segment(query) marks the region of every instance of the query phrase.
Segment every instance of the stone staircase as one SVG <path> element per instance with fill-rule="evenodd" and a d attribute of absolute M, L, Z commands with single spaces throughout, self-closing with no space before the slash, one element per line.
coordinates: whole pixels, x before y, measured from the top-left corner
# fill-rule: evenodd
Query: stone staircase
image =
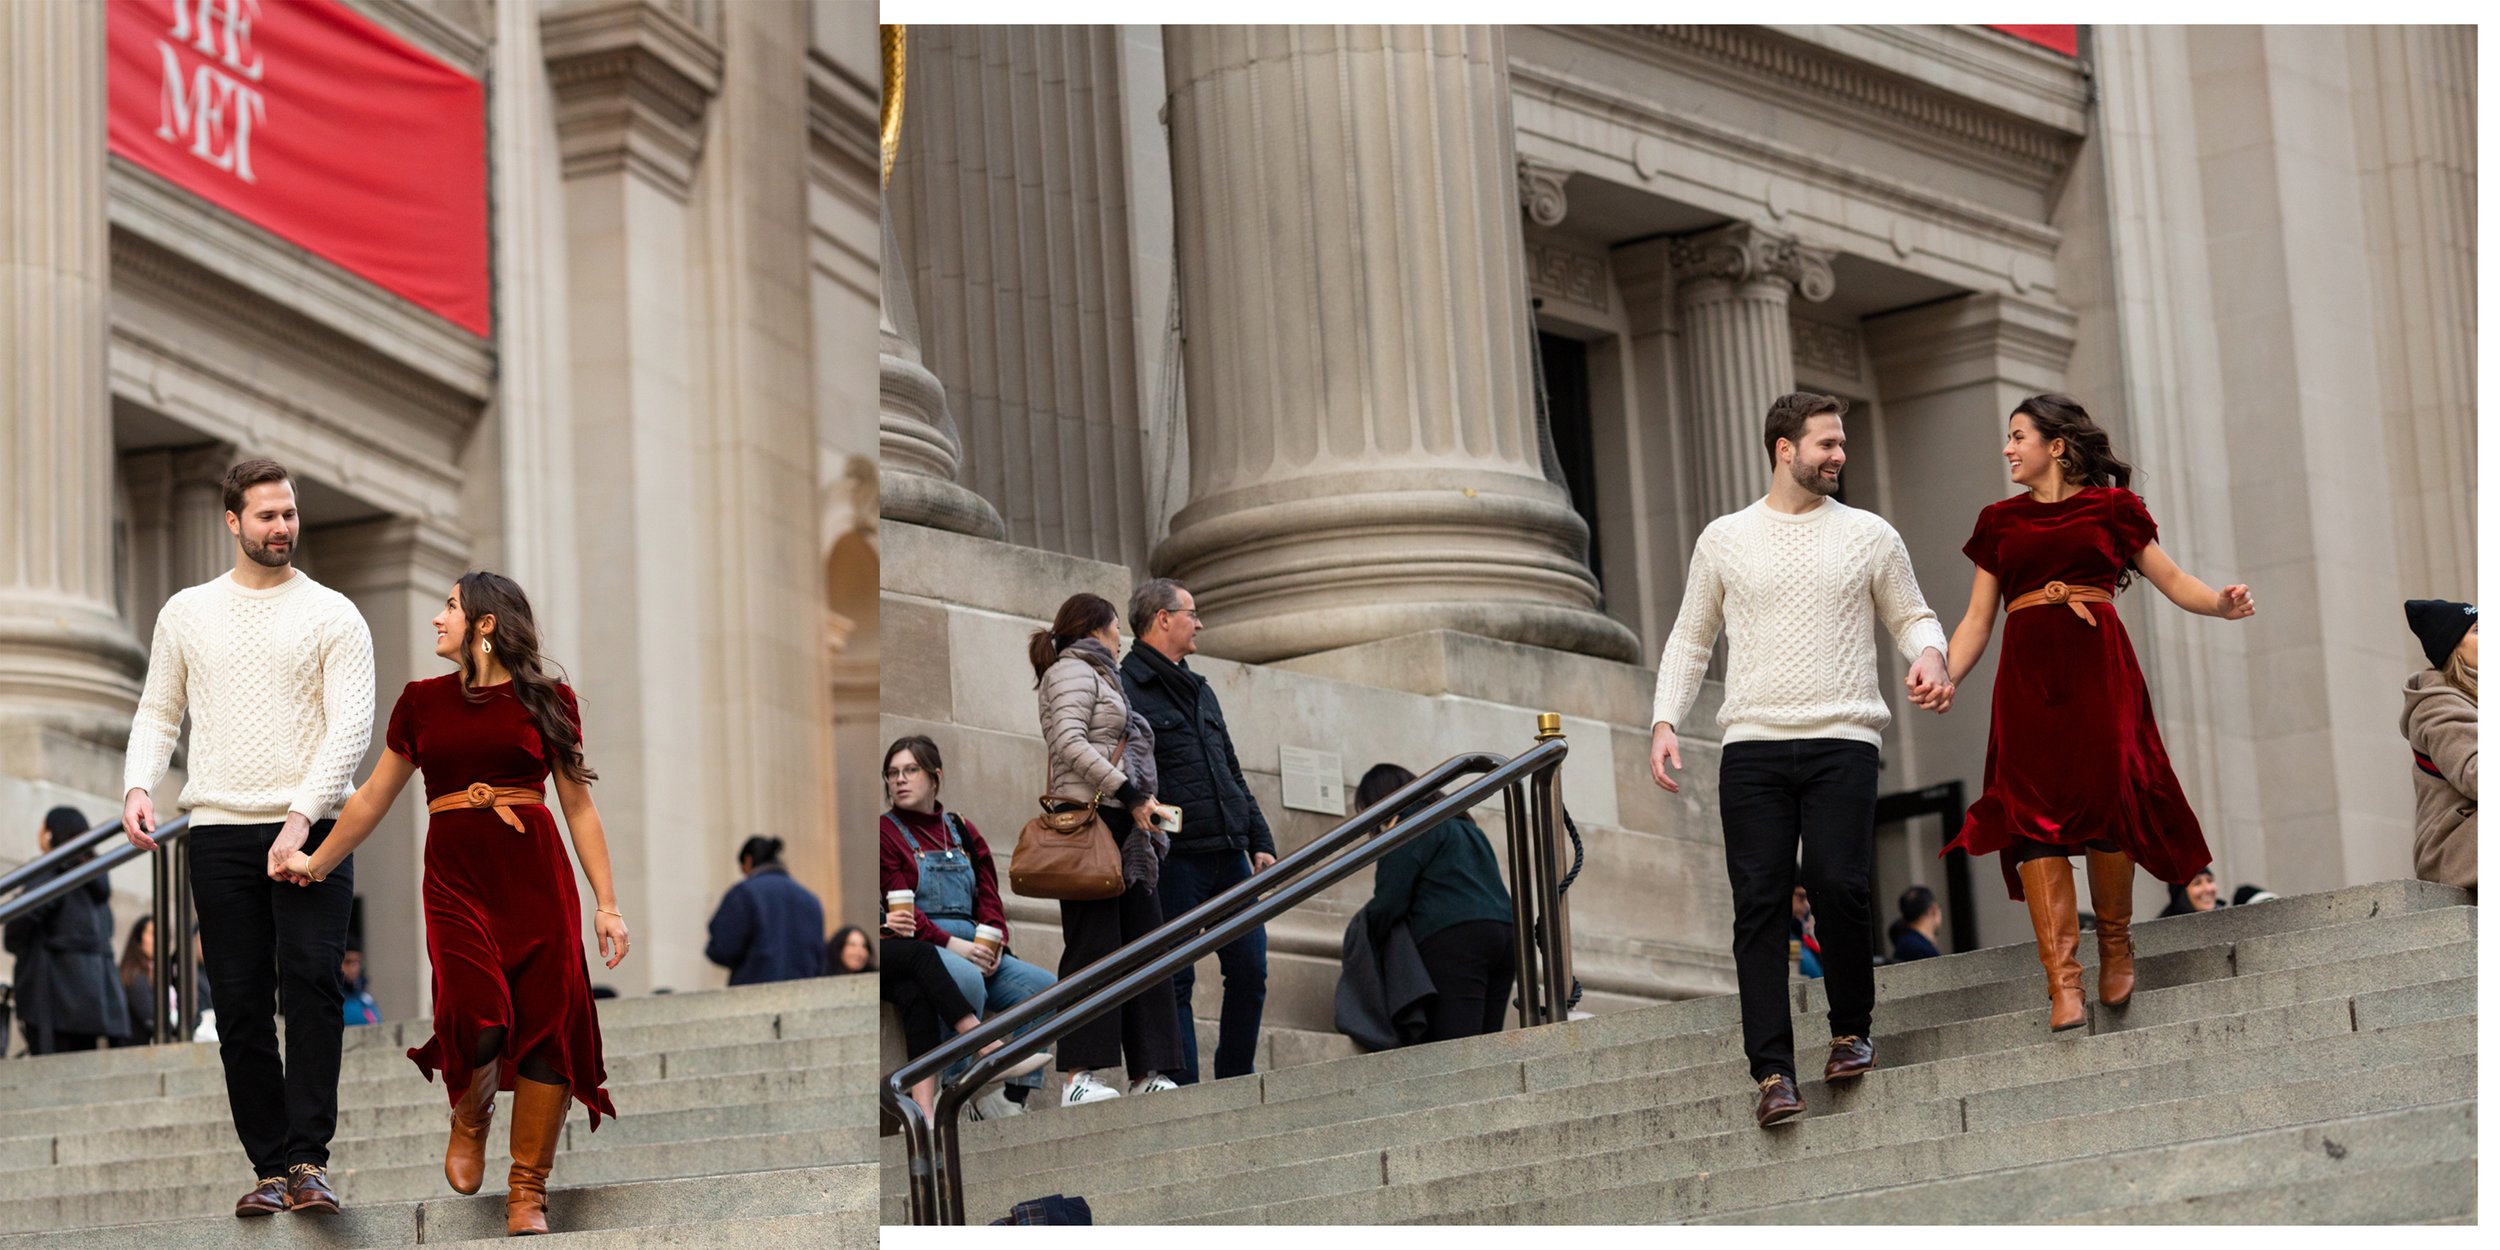
<path fill-rule="evenodd" d="M 621 1115 L 590 1132 L 585 1111 L 575 1104 L 551 1174 L 550 1247 L 744 1247 L 768 1243 L 873 1250 L 875 1059 L 874 978 L 865 975 L 601 1002 L 608 1089 Z M 440 1173 L 447 1109 L 440 1084 L 427 1083 L 403 1054 L 432 1028 L 422 1020 L 348 1030 L 330 1177 L 346 1208 L 338 1215 L 233 1219 L 231 1205 L 253 1179 L 232 1131 L 215 1045 L 173 1045 L 0 1062 L 0 1250 L 270 1247 L 367 1247 L 502 1242 L 510 1095 L 500 1095 L 483 1190 L 470 1198 L 452 1194 Z"/>
<path fill-rule="evenodd" d="M 2458 890 L 2405 880 L 2139 924 L 2139 990 L 2123 1012 L 2092 1005 L 2088 1029 L 2050 1035 L 2040 969 L 2028 943 L 1877 970 L 1880 1068 L 1850 1087 L 1822 1083 L 1823 986 L 1794 983 L 1806 1117 L 1766 1132 L 1755 1127 L 1734 996 L 1694 999 L 1536 1029 L 1286 1068 L 1157 1095 L 967 1125 L 963 1137 L 968 1212 L 986 1222 L 1020 1199 L 1060 1192 L 1086 1197 L 1101 1223 L 2141 1223 L 2474 1222 L 2477 911 Z M 885 1141 L 883 1219 L 904 1221 L 901 1143 Z"/>

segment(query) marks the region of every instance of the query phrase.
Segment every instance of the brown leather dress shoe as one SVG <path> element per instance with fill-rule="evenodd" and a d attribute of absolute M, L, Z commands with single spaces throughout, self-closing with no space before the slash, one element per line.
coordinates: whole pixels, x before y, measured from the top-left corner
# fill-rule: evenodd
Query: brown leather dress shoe
<path fill-rule="evenodd" d="M 253 1218 L 274 1215 L 287 1209 L 288 1181 L 283 1177 L 270 1177 L 259 1180 L 253 1189 L 237 1201 L 234 1213 L 239 1218 Z"/>
<path fill-rule="evenodd" d="M 1784 1074 L 1775 1074 L 1758 1082 L 1761 1091 L 1755 1114 L 1758 1126 L 1765 1128 L 1801 1115 L 1805 1109 L 1792 1078 Z"/>
<path fill-rule="evenodd" d="M 335 1214 L 340 1210 L 339 1200 L 327 1184 L 326 1171 L 321 1165 L 298 1164 L 291 1167 L 286 1184 L 286 1209 L 292 1212 Z"/>
<path fill-rule="evenodd" d="M 1870 1038 L 1854 1035 L 1833 1038 L 1824 1075 L 1826 1082 L 1849 1080 L 1861 1077 L 1877 1065 L 1876 1049 Z"/>

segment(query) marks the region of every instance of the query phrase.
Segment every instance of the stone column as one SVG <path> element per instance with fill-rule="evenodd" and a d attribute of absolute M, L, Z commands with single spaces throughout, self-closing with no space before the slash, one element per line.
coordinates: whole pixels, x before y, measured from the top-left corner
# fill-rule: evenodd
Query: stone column
<path fill-rule="evenodd" d="M 963 449 L 941 380 L 923 363 L 919 324 L 912 297 L 911 274 L 893 227 L 893 209 L 881 212 L 882 248 L 879 353 L 881 515 L 898 521 L 994 539 L 1004 538 L 1007 530 L 994 505 L 959 482 Z M 913 95 L 907 76 L 889 73 L 890 89 L 904 92 L 903 133 L 911 136 L 916 126 L 908 107 Z"/>
<path fill-rule="evenodd" d="M 1165 27 L 1183 312 L 1192 497 L 1155 555 L 1155 568 L 1190 583 L 1207 615 L 1206 649 L 1230 658 L 1262 662 L 1441 628 L 1632 661 L 1638 650 L 1630 631 L 1595 611 L 1596 585 L 1584 562 L 1588 533 L 1545 465 L 1533 407 L 1528 309 L 1502 32 L 1493 27 Z"/>
<path fill-rule="evenodd" d="M 223 476 L 239 458 L 233 447 L 219 443 L 186 449 L 171 454 L 170 537 L 167 568 L 169 593 L 212 580 L 233 568 L 237 551 L 236 540 L 224 523 Z"/>
<path fill-rule="evenodd" d="M 699 540 L 706 489 L 698 467 L 695 291 L 690 280 L 691 192 L 706 133 L 706 111 L 721 84 L 722 56 L 718 35 L 656 0 L 568 0 L 545 7 L 540 22 L 564 172 L 567 312 L 581 620 L 548 622 L 549 649 L 571 665 L 583 706 L 587 749 L 603 780 L 595 789 L 609 837 L 620 908 L 650 944 L 613 976 L 621 992 L 712 984 L 698 950 L 670 955 L 653 926 L 710 913 L 709 880 L 686 870 L 684 832 L 712 825 L 715 778 L 699 775 L 705 758 L 705 606 L 695 577 L 708 546 L 730 540 L 725 533 Z M 587 610 L 606 603 L 634 605 L 623 611 Z"/>
<path fill-rule="evenodd" d="M 0 707 L 11 709 L 0 729 L 0 773 L 59 781 L 101 793 L 120 792 L 106 765 L 121 754 L 145 659 L 116 610 L 113 541 L 114 452 L 107 375 L 107 284 L 105 18 L 101 5 L 10 4 L 0 11 L 0 214 Z"/>
<path fill-rule="evenodd" d="M 1676 280 L 1687 421 L 1698 442 L 1689 460 L 1693 533 L 1717 517 L 1742 509 L 1767 492 L 1771 467 L 1760 440 L 1771 402 L 1796 389 L 1788 313 L 1792 293 L 1816 302 L 1829 297 L 1834 287 L 1829 254 L 1749 223 L 1738 223 L 1672 242 L 1669 262 Z"/>

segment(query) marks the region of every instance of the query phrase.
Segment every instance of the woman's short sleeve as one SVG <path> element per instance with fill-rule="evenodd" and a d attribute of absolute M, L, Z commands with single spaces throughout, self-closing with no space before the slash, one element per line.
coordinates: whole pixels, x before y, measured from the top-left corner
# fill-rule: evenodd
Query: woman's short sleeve
<path fill-rule="evenodd" d="M 2112 491 L 2113 527 L 2122 559 L 2131 560 L 2148 545 L 2157 540 L 2157 526 L 2140 497 L 2130 490 L 2119 488 Z"/>
<path fill-rule="evenodd" d="M 1962 553 L 1978 568 L 1994 576 L 1999 576 L 1997 556 L 1997 509 L 1992 506 L 1982 510 L 1975 524 L 1974 531 L 1962 548 Z"/>
<path fill-rule="evenodd" d="M 586 747 L 586 735 L 584 731 L 583 721 L 574 690 L 566 683 L 558 682 L 555 687 L 566 714 L 571 720 L 574 730 L 576 743 Z"/>
<path fill-rule="evenodd" d="M 404 686 L 388 719 L 385 736 L 385 746 L 415 764 L 416 711 L 415 706 L 418 683 L 410 682 Z"/>

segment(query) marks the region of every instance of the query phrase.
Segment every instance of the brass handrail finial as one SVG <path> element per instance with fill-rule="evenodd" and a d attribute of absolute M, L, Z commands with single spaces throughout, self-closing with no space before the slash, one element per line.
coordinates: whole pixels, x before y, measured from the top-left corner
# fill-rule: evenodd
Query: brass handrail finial
<path fill-rule="evenodd" d="M 1553 712 L 1540 712 L 1537 717 L 1537 726 L 1536 741 L 1543 741 L 1563 736 L 1561 714 Z"/>
<path fill-rule="evenodd" d="M 880 189 L 889 184 L 898 148 L 904 98 L 906 47 L 906 27 L 897 23 L 880 26 L 883 82 L 880 123 L 881 170 Z"/>

